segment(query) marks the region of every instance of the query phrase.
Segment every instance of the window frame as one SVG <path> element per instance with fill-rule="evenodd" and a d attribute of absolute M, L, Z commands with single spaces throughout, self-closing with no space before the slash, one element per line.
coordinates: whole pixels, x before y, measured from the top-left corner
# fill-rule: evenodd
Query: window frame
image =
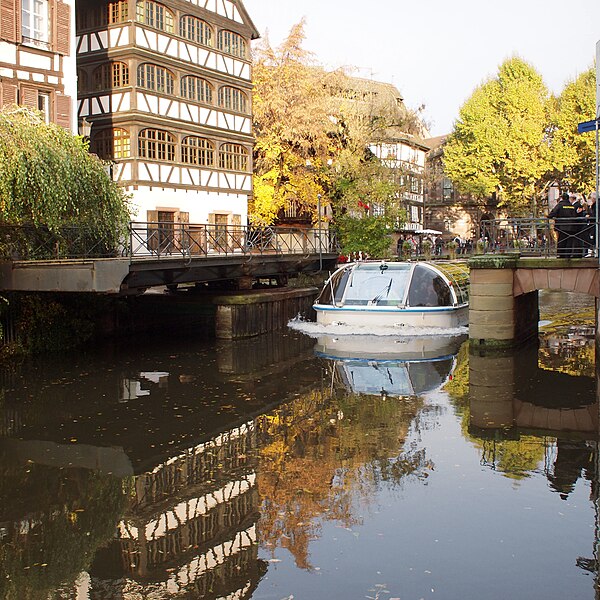
<path fill-rule="evenodd" d="M 210 140 L 206 138 L 192 135 L 184 137 L 181 144 L 181 162 L 187 164 L 204 167 L 215 167 L 215 144 Z M 189 143 L 193 140 L 199 143 Z"/>
<path fill-rule="evenodd" d="M 152 63 L 143 63 L 138 65 L 137 74 L 137 87 L 164 94 L 173 95 L 175 86 L 175 76 L 168 68 Z"/>
<path fill-rule="evenodd" d="M 138 157 L 144 159 L 169 162 L 174 162 L 175 158 L 175 149 L 176 145 L 175 138 L 172 134 L 165 130 L 154 128 L 145 128 L 138 132 Z"/>
<path fill-rule="evenodd" d="M 230 110 L 244 114 L 247 114 L 248 106 L 248 99 L 244 91 L 234 86 L 220 86 L 218 93 L 218 106 Z"/>
<path fill-rule="evenodd" d="M 120 127 L 102 129 L 94 133 L 93 138 L 93 147 L 97 155 L 104 160 L 121 160 L 131 158 L 131 138 L 130 133 L 127 129 Z"/>
<path fill-rule="evenodd" d="M 214 41 L 214 32 L 211 25 L 202 19 L 193 15 L 186 14 L 181 16 L 179 20 L 179 35 L 185 39 L 206 47 L 213 47 Z M 189 35 L 190 29 L 194 29 L 194 35 Z"/>
<path fill-rule="evenodd" d="M 201 77 L 194 75 L 183 75 L 180 80 L 180 95 L 187 100 L 195 101 L 200 103 L 213 105 L 213 86 L 209 81 Z M 193 86 L 189 84 L 193 82 Z"/>
<path fill-rule="evenodd" d="M 217 39 L 217 49 L 232 56 L 245 59 L 248 55 L 248 44 L 243 36 L 233 31 L 225 29 L 218 30 Z"/>
<path fill-rule="evenodd" d="M 21 0 L 20 5 L 21 27 L 21 36 L 24 44 L 40 47 L 46 49 L 50 49 L 51 37 L 51 17 L 50 4 L 49 0 Z"/>
<path fill-rule="evenodd" d="M 169 8 L 162 4 L 153 0 L 136 0 L 136 6 L 135 21 L 157 30 L 172 34 L 175 34 L 175 15 Z"/>
<path fill-rule="evenodd" d="M 94 70 L 92 75 L 94 91 L 99 91 L 122 88 L 130 85 L 130 76 L 129 65 L 123 61 L 111 61 L 97 66 Z"/>
<path fill-rule="evenodd" d="M 219 168 L 225 170 L 231 171 L 248 172 L 249 158 L 249 154 L 246 148 L 240 144 L 230 142 L 222 143 L 219 149 Z"/>

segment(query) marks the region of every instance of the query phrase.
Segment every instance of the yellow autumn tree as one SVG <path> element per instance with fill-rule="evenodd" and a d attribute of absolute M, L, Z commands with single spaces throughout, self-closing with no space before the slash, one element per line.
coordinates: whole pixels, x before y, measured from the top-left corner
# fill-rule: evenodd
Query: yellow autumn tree
<path fill-rule="evenodd" d="M 271 224 L 285 207 L 294 207 L 297 213 L 310 214 L 316 222 L 319 194 L 324 198 L 327 184 L 326 166 L 331 147 L 330 133 L 333 126 L 329 117 L 327 78 L 336 77 L 316 65 L 311 54 L 302 48 L 304 37 L 304 20 L 293 27 L 288 37 L 277 49 L 273 49 L 267 38 L 255 49 L 254 62 L 253 116 L 256 140 L 255 153 L 254 197 L 250 209 L 250 219 L 257 224 Z"/>

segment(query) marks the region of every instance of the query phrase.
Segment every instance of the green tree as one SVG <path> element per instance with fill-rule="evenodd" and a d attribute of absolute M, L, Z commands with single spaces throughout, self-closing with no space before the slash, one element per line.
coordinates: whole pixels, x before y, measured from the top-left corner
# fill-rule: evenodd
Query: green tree
<path fill-rule="evenodd" d="M 444 151 L 444 161 L 446 172 L 462 191 L 482 199 L 496 193 L 500 204 L 514 215 L 537 212 L 537 200 L 545 184 L 544 176 L 551 168 L 551 157 L 548 138 L 549 93 L 541 77 L 531 65 L 516 57 L 506 61 L 500 66 L 497 76 L 479 86 L 461 108 L 457 122 Z"/>
<path fill-rule="evenodd" d="M 554 167 L 552 178 L 560 183 L 562 188 L 567 188 L 587 194 L 595 188 L 595 132 L 590 132 L 578 135 L 577 128 L 578 123 L 594 119 L 596 110 L 596 77 L 595 68 L 591 68 L 566 85 L 559 97 L 555 101 L 552 122 L 553 135 L 551 144 Z"/>
<path fill-rule="evenodd" d="M 0 110 L 0 220 L 6 224 L 29 224 L 55 231 L 66 225 L 75 225 L 86 229 L 94 242 L 108 249 L 114 249 L 125 237 L 129 214 L 125 193 L 109 177 L 101 160 L 89 153 L 87 141 L 54 124 L 45 124 L 41 113 L 23 107 L 9 106 Z"/>

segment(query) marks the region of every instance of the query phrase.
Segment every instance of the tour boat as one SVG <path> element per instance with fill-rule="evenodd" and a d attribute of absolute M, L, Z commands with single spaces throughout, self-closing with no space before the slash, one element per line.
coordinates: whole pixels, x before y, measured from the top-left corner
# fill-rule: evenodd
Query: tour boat
<path fill-rule="evenodd" d="M 319 335 L 315 351 L 316 355 L 333 362 L 332 377 L 339 381 L 351 392 L 360 394 L 396 397 L 417 395 L 437 389 L 447 382 L 455 367 L 456 357 L 461 345 L 466 339 L 466 335 L 449 337 L 437 335 L 415 337 L 389 336 L 347 335 Z"/>
<path fill-rule="evenodd" d="M 358 262 L 344 265 L 336 270 L 327 280 L 313 307 L 317 315 L 317 323 L 325 325 L 345 325 L 361 327 L 401 327 L 406 326 L 415 327 L 454 328 L 468 325 L 468 301 L 469 269 L 465 262 L 452 261 L 444 262 L 383 262 Z"/>

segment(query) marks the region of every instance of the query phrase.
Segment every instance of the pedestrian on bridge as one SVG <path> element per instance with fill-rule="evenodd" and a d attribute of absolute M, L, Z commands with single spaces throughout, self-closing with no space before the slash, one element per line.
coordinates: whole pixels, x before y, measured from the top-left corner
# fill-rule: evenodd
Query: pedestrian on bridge
<path fill-rule="evenodd" d="M 577 238 L 578 226 L 576 215 L 576 209 L 570 200 L 570 196 L 568 192 L 563 192 L 560 200 L 548 215 L 549 218 L 555 220 L 555 228 L 558 234 L 557 251 L 558 258 L 574 258 L 576 242 Z"/>

